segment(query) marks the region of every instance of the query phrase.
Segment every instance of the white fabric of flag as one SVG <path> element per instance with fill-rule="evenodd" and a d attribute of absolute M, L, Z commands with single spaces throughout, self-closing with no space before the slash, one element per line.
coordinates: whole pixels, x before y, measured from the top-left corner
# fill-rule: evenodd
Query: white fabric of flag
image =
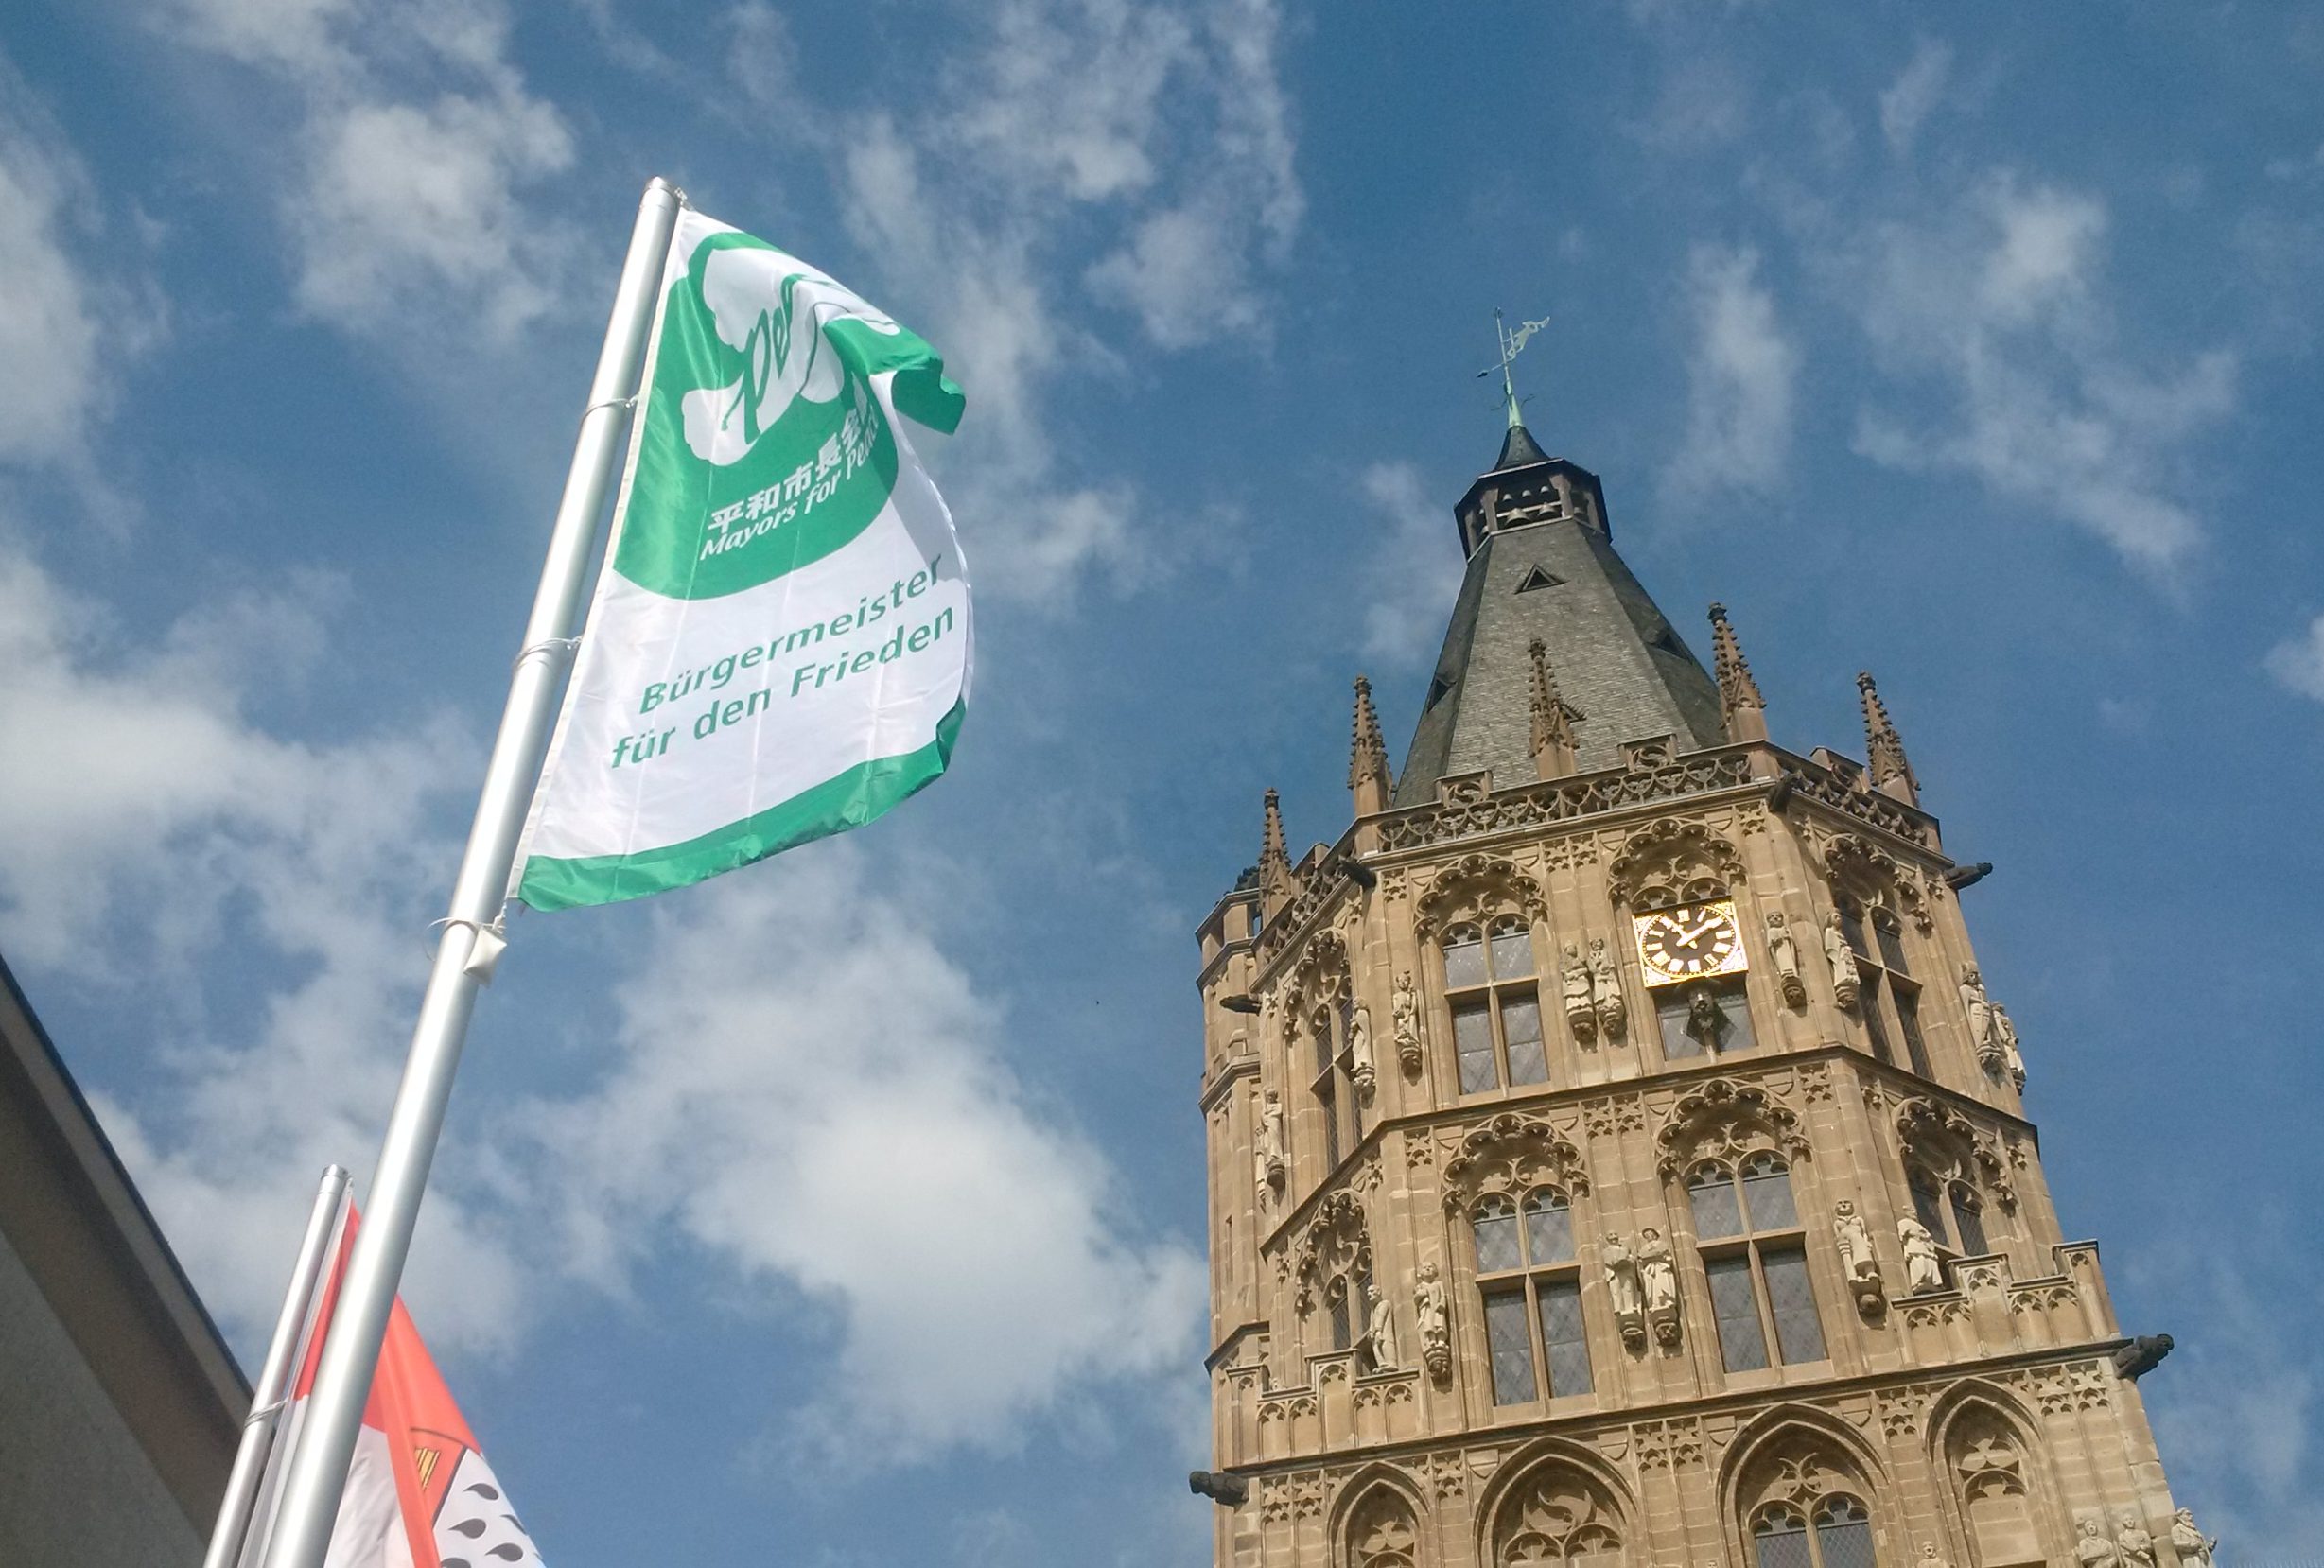
<path fill-rule="evenodd" d="M 665 270 L 632 446 L 607 553 L 521 846 L 511 892 L 540 910 L 609 902 L 688 884 L 878 817 L 946 770 L 965 711 L 972 661 L 969 583 L 950 514 L 921 464 L 918 444 L 956 428 L 964 400 L 930 345 L 810 264 L 690 209 L 680 213 Z"/>

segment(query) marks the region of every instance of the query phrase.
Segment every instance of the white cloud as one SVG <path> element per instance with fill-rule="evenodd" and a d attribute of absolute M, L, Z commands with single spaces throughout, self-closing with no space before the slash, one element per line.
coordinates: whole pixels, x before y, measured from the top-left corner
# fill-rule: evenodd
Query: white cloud
<path fill-rule="evenodd" d="M 125 282 L 126 270 L 101 242 L 92 184 L 62 134 L 37 107 L 5 61 L 0 59 L 0 462 L 73 464 L 85 454 L 89 429 L 115 390 L 113 367 L 161 332 L 161 302 Z"/>
<path fill-rule="evenodd" d="M 1892 151 L 1900 156 L 1908 153 L 1922 123 L 1943 100 L 1948 83 L 1953 55 L 1948 45 L 1923 39 L 1903 72 L 1879 95 L 1878 111 L 1881 127 Z"/>
<path fill-rule="evenodd" d="M 1410 667 L 1434 654 L 1443 635 L 1447 608 L 1457 595 L 1464 570 L 1454 523 L 1440 499 L 1430 495 L 1418 470 L 1410 462 L 1374 462 L 1361 475 L 1362 491 L 1389 526 L 1378 536 L 1366 571 L 1363 653 L 1393 667 Z"/>
<path fill-rule="evenodd" d="M 320 113 L 312 127 L 306 186 L 287 215 L 301 258 L 297 297 L 309 314 L 359 330 L 380 331 L 411 315 L 443 316 L 448 301 L 463 303 L 491 338 L 503 341 L 555 303 L 562 270 L 556 251 L 515 193 L 528 181 L 569 166 L 574 147 L 560 116 L 545 103 L 506 91 L 487 98 L 447 94 L 428 104 L 363 102 Z"/>
<path fill-rule="evenodd" d="M 2235 407 L 2236 361 L 2225 351 L 2199 354 L 2174 374 L 2143 372 L 2121 352 L 2102 286 L 2106 209 L 2092 198 L 2000 175 L 1936 214 L 1874 226 L 1868 237 L 1830 245 L 1831 264 L 1886 369 L 1929 387 L 1941 412 L 1918 416 L 1878 407 L 1860 414 L 1857 450 L 1891 467 L 1970 475 L 1999 497 L 2041 508 L 2085 528 L 2145 570 L 2164 573 L 2198 544 L 2204 531 L 2180 472 L 2184 443 Z"/>
<path fill-rule="evenodd" d="M 1278 19 L 1272 0 L 1220 0 L 1197 11 L 1165 12 L 1118 0 L 1011 0 L 994 11 L 986 43 L 956 59 L 924 106 L 844 116 L 842 209 L 852 236 L 884 267 L 896 309 L 939 342 L 970 396 L 970 416 L 942 473 L 959 512 L 977 520 L 971 560 L 984 586 L 1056 607 L 1070 603 L 1069 588 L 1092 574 L 1127 583 L 1183 558 L 1185 531 L 1157 527 L 1134 488 L 1117 480 L 1060 483 L 1054 428 L 1059 388 L 1122 375 L 1121 363 L 1080 320 L 1085 297 L 1126 308 L 1156 345 L 1175 351 L 1265 329 L 1255 273 L 1282 258 L 1302 218 L 1286 100 L 1275 75 Z"/>
<path fill-rule="evenodd" d="M 2324 614 L 2312 619 L 2304 634 L 2284 639 L 2270 650 L 2264 660 L 2267 671 L 2287 691 L 2324 703 Z"/>
<path fill-rule="evenodd" d="M 674 1232 L 763 1292 L 769 1310 L 795 1291 L 830 1314 L 838 1338 L 826 1393 L 804 1417 L 802 1447 L 873 1455 L 868 1464 L 909 1461 L 952 1444 L 1013 1447 L 1026 1418 L 1092 1385 L 1144 1379 L 1191 1354 L 1201 1303 L 1201 1259 L 1189 1249 L 1124 1230 L 1117 1177 L 1095 1149 L 1040 1110 L 997 1054 L 1003 1014 L 942 951 L 907 899 L 879 889 L 851 845 L 834 843 L 699 890 L 669 911 L 619 994 L 618 1066 L 585 1096 L 535 1113 L 532 1129 L 560 1174 L 554 1201 L 568 1256 L 604 1285 L 648 1270 Z"/>
<path fill-rule="evenodd" d="M 565 119 L 551 104 L 531 94 L 507 58 L 509 17 L 503 4 L 438 0 L 402 6 L 382 0 L 180 0 L 174 19 L 186 41 L 274 77 L 293 95 L 303 120 L 278 207 L 290 244 L 298 305 L 316 319 L 423 357 L 476 335 L 498 346 L 557 303 L 573 235 L 532 197 L 542 182 L 571 167 L 576 150 Z"/>
<path fill-rule="evenodd" d="M 1778 481 L 1790 452 L 1794 386 L 1801 356 L 1780 328 L 1773 295 L 1757 279 L 1758 256 L 1754 251 L 1699 247 L 1691 256 L 1686 291 L 1696 340 L 1688 369 L 1688 420 L 1683 444 L 1667 472 L 1668 482 L 1678 493 L 1696 496 L 1739 489 L 1766 491 Z"/>
<path fill-rule="evenodd" d="M 288 1246 L 323 1164 L 368 1161 L 393 1089 L 421 967 L 424 897 L 457 852 L 432 811 L 447 783 L 467 793 L 469 747 L 441 720 L 323 746 L 286 740 L 248 720 L 243 692 L 317 656 L 329 588 L 310 580 L 292 597 L 233 600 L 151 635 L 121 632 L 99 606 L 62 592 L 21 549 L 0 540 L 0 723 L 44 736 L 44 766 L 0 770 L 0 944 L 24 967 L 111 990 L 126 1015 L 149 1018 L 141 1100 L 107 1100 L 103 1119 L 212 1307 L 247 1337 L 271 1321 Z M 447 1343 L 493 1342 L 514 1332 L 517 1277 L 462 1193 L 449 1188 L 434 1202 L 413 1277 L 414 1306 Z M 296 977 L 266 991 L 231 1045 L 207 1038 L 201 1020 L 229 939 L 244 942 Z"/>

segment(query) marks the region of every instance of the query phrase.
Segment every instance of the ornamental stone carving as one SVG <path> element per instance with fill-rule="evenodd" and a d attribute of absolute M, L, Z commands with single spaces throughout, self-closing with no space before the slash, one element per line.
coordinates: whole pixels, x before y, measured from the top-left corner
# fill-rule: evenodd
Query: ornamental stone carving
<path fill-rule="evenodd" d="M 1279 1094 L 1272 1089 L 1264 1093 L 1259 1118 L 1258 1136 L 1255 1141 L 1258 1183 L 1261 1190 L 1281 1189 L 1285 1179 L 1287 1152 L 1285 1144 L 1284 1117 Z"/>
<path fill-rule="evenodd" d="M 1617 1040 L 1624 1035 L 1626 1009 L 1617 970 L 1607 939 L 1601 936 L 1591 938 L 1588 961 L 1588 970 L 1592 985 L 1598 1024 L 1609 1041 Z"/>
<path fill-rule="evenodd" d="M 1729 1157 L 1772 1144 L 1795 1157 L 1806 1157 L 1809 1151 L 1797 1114 L 1776 1102 L 1763 1089 L 1721 1078 L 1708 1081 L 1679 1099 L 1655 1135 L 1661 1175 L 1669 1179 L 1704 1158 Z"/>
<path fill-rule="evenodd" d="M 1882 908 L 1910 919 L 1918 932 L 1927 935 L 1934 929 L 1919 881 L 1894 859 L 1863 837 L 1851 833 L 1835 836 L 1825 846 L 1823 857 L 1827 876 L 1836 893 L 1867 909 Z"/>
<path fill-rule="evenodd" d="M 1644 1298 L 1647 1320 L 1659 1343 L 1667 1347 L 1680 1343 L 1680 1312 L 1677 1278 L 1669 1242 L 1656 1229 L 1649 1227 L 1641 1231 L 1636 1260 L 1640 1286 Z"/>
<path fill-rule="evenodd" d="M 1424 1064 L 1419 999 L 1411 973 L 1407 970 L 1397 976 L 1391 999 L 1391 1033 L 1400 1065 L 1407 1077 L 1417 1076 Z"/>
<path fill-rule="evenodd" d="M 1601 1261 L 1608 1293 L 1623 1340 L 1634 1347 L 1644 1341 L 1644 1295 L 1635 1258 L 1617 1233 L 1608 1232 L 1601 1249 Z"/>
<path fill-rule="evenodd" d="M 2120 1568 L 2121 1560 L 2118 1549 L 2104 1534 L 2100 1519 L 2095 1514 L 2084 1514 L 2077 1519 L 2078 1536 L 2075 1548 L 2075 1559 L 2080 1568 Z"/>
<path fill-rule="evenodd" d="M 1787 917 L 1781 911 L 1771 911 L 1766 915 L 1767 940 L 1771 963 L 1776 974 L 1782 998 L 1786 1004 L 1796 1008 L 1806 1005 L 1807 993 L 1800 967 L 1798 944 L 1791 932 Z"/>
<path fill-rule="evenodd" d="M 1608 1490 L 1572 1465 L 1552 1460 L 1514 1488 L 1498 1510 L 1493 1532 L 1493 1568 L 1529 1568 L 1538 1565 L 1622 1561 L 1622 1520 Z"/>
<path fill-rule="evenodd" d="M 2006 1161 L 1964 1114 L 1928 1096 L 1913 1096 L 1899 1103 L 1896 1118 L 1896 1130 L 1908 1160 L 1943 1181 L 1960 1181 L 1985 1188 L 2004 1210 L 2015 1211 L 2017 1196 Z"/>
<path fill-rule="evenodd" d="M 1744 866 L 1734 846 L 1703 823 L 1664 819 L 1631 836 L 1607 870 L 1613 900 L 1639 911 L 1668 907 L 1722 896 L 1743 878 Z"/>
<path fill-rule="evenodd" d="M 1588 964 L 1577 944 L 1569 943 L 1564 947 L 1563 984 L 1564 1004 L 1567 1021 L 1578 1041 L 1586 1046 L 1595 1042 L 1597 1026 L 1592 980 Z"/>
<path fill-rule="evenodd" d="M 1844 1009 L 1853 1009 L 1857 1004 L 1860 988 L 1860 975 L 1855 955 L 1846 939 L 1841 915 L 1835 911 L 1827 916 L 1823 929 L 1823 943 L 1837 1003 Z"/>
<path fill-rule="evenodd" d="M 1334 1299 L 1336 1283 L 1341 1293 L 1371 1273 L 1371 1246 L 1366 1220 L 1360 1204 L 1352 1193 L 1340 1190 L 1324 1198 L 1312 1218 L 1296 1255 L 1296 1273 L 1299 1282 L 1295 1304 L 1302 1315 L 1311 1310 L 1317 1299 Z M 1352 1296 L 1348 1298 L 1352 1310 L 1358 1304 Z"/>
<path fill-rule="evenodd" d="M 1516 1197 L 1541 1185 L 1553 1185 L 1573 1193 L 1588 1193 L 1589 1181 L 1579 1150 L 1541 1118 L 1507 1111 L 1469 1129 L 1442 1167 L 1447 1211 L 1463 1212 L 1487 1194 L 1502 1193 Z"/>
<path fill-rule="evenodd" d="M 1844 1276 L 1860 1312 L 1868 1317 L 1877 1315 L 1885 1304 L 1883 1281 L 1867 1225 L 1852 1200 L 1843 1199 L 1835 1203 L 1834 1229 Z"/>
<path fill-rule="evenodd" d="M 2001 1049 L 2003 1066 L 2015 1088 L 2022 1092 L 2028 1075 L 2019 1051 L 2018 1034 L 2005 1007 L 1996 1003 L 1993 1008 L 1995 1033 Z"/>
<path fill-rule="evenodd" d="M 1417 1270 L 1414 1288 L 1415 1321 L 1421 1338 L 1424 1362 L 1432 1378 L 1441 1385 L 1450 1381 L 1451 1358 L 1448 1306 L 1445 1288 L 1434 1263 L 1423 1263 Z"/>
<path fill-rule="evenodd" d="M 2206 1538 L 2196 1525 L 2191 1508 L 2181 1507 L 2175 1512 L 2170 1538 L 2182 1568 L 2212 1568 L 2214 1552 L 2217 1545 L 2217 1538 Z"/>
<path fill-rule="evenodd" d="M 1329 1029 L 1329 1014 L 1351 991 L 1349 954 L 1345 941 L 1337 932 L 1324 931 L 1306 945 L 1284 990 L 1286 1027 L 1290 1037 L 1296 1039 L 1303 1026 L 1321 1034 Z"/>
<path fill-rule="evenodd" d="M 1358 1001 L 1352 1009 L 1348 1028 L 1347 1053 L 1350 1075 L 1361 1098 L 1369 1104 L 1373 1097 L 1376 1082 L 1376 1069 L 1372 1045 L 1371 1017 L 1368 1005 Z"/>
<path fill-rule="evenodd" d="M 1482 916 L 1514 907 L 1534 921 L 1547 923 L 1547 903 L 1537 882 L 1508 858 L 1478 853 L 1464 857 L 1441 870 L 1416 900 L 1415 929 L 1423 940 L 1434 940 L 1442 930 L 1465 915 Z"/>
<path fill-rule="evenodd" d="M 2152 1536 L 2143 1526 L 2135 1513 L 2125 1511 L 2120 1517 L 2115 1536 L 2115 1545 L 2123 1568 L 2155 1568 L 2155 1545 Z"/>
<path fill-rule="evenodd" d="M 1933 1237 L 1925 1226 L 1915 1219 L 1907 1217 L 1896 1222 L 1904 1256 L 1908 1294 L 1921 1294 L 1945 1289 L 1945 1281 L 1941 1253 Z"/>
<path fill-rule="evenodd" d="M 1401 1366 L 1392 1305 L 1373 1282 L 1366 1285 L 1366 1327 L 1361 1344 L 1374 1371 L 1393 1370 Z"/>
<path fill-rule="evenodd" d="M 1992 1005 L 1979 967 L 1973 964 L 1964 964 L 1960 969 L 1959 994 L 1968 1019 L 1970 1041 L 1980 1063 L 1989 1073 L 1999 1076 L 2003 1070 L 2001 1051 Z"/>

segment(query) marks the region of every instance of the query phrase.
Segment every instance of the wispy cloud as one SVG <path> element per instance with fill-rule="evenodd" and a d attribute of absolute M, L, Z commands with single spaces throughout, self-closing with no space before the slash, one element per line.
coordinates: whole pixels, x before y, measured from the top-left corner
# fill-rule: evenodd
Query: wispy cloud
<path fill-rule="evenodd" d="M 1953 57 L 1950 47 L 1932 40 L 1920 41 L 1909 64 L 1879 96 L 1878 114 L 1882 131 L 1893 152 L 1899 156 L 1909 153 L 1924 120 L 1942 103 L 1950 78 Z"/>
<path fill-rule="evenodd" d="M 4 58 L 0 60 L 0 462 L 73 465 L 86 455 L 86 442 L 96 417 L 116 392 L 118 363 L 153 340 L 166 321 L 164 305 L 150 287 L 108 255 L 93 185 L 71 147 Z"/>
<path fill-rule="evenodd" d="M 997 1053 L 1004 1011 L 938 948 L 922 917 L 874 880 L 852 846 L 838 843 L 700 890 L 668 912 L 618 993 L 617 1066 L 587 1092 L 525 1119 L 557 1177 L 552 1207 L 567 1255 L 608 1286 L 655 1263 L 675 1235 L 777 1304 L 795 1290 L 830 1312 L 834 1336 L 827 1390 L 803 1419 L 802 1448 L 871 1455 L 847 1469 L 907 1461 L 956 1444 L 1009 1449 L 1067 1390 L 1144 1379 L 1193 1352 L 1203 1265 L 1192 1249 L 1140 1234 L 1101 1153 L 1037 1109 Z"/>
<path fill-rule="evenodd" d="M 1691 256 L 1686 286 L 1687 312 L 1696 333 L 1687 367 L 1688 416 L 1684 442 L 1666 472 L 1666 484 L 1680 496 L 1699 496 L 1716 491 L 1765 490 L 1775 484 L 1790 456 L 1794 389 L 1802 356 L 1781 328 L 1773 293 L 1758 280 L 1759 257 L 1754 250 L 1698 247 Z"/>
<path fill-rule="evenodd" d="M 2282 688 L 2298 695 L 2324 703 L 2324 614 L 2314 618 L 2303 633 L 2285 638 L 2273 647 L 2265 657 L 2265 669 Z"/>
<path fill-rule="evenodd" d="M 2189 440 L 2236 407 L 2236 360 L 2227 351 L 2203 352 L 2171 372 L 2142 370 L 2121 344 L 2103 273 L 2107 208 L 2097 197 L 2022 181 L 2004 172 L 1924 218 L 1880 223 L 1834 248 L 1843 287 L 1882 366 L 1905 383 L 1918 383 L 1919 399 L 1891 394 L 1862 411 L 1856 441 L 1859 452 L 1891 467 L 1970 476 L 1998 496 L 2046 511 L 2087 530 L 2149 573 L 2167 573 L 2198 545 L 2205 530 L 2183 473 Z"/>
<path fill-rule="evenodd" d="M 1360 482 L 1364 496 L 1386 526 L 1378 534 L 1366 567 L 1363 653 L 1389 667 L 1411 667 L 1435 653 L 1444 629 L 1444 618 L 1461 582 L 1464 568 L 1454 526 L 1440 497 L 1430 493 L 1416 466 L 1399 462 L 1372 463 L 1364 470 Z"/>

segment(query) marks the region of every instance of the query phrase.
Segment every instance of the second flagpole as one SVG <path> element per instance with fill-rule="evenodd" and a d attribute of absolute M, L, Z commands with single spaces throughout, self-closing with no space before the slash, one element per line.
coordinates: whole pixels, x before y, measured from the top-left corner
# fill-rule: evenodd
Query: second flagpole
<path fill-rule="evenodd" d="M 548 553 L 382 1148 L 288 1475 L 266 1568 L 323 1568 L 390 1313 L 399 1284 L 476 998 L 490 962 L 517 843 L 546 749 L 582 608 L 601 515 L 621 455 L 621 437 L 639 381 L 664 264 L 683 196 L 673 184 L 656 177 L 644 193 L 550 541 Z"/>

